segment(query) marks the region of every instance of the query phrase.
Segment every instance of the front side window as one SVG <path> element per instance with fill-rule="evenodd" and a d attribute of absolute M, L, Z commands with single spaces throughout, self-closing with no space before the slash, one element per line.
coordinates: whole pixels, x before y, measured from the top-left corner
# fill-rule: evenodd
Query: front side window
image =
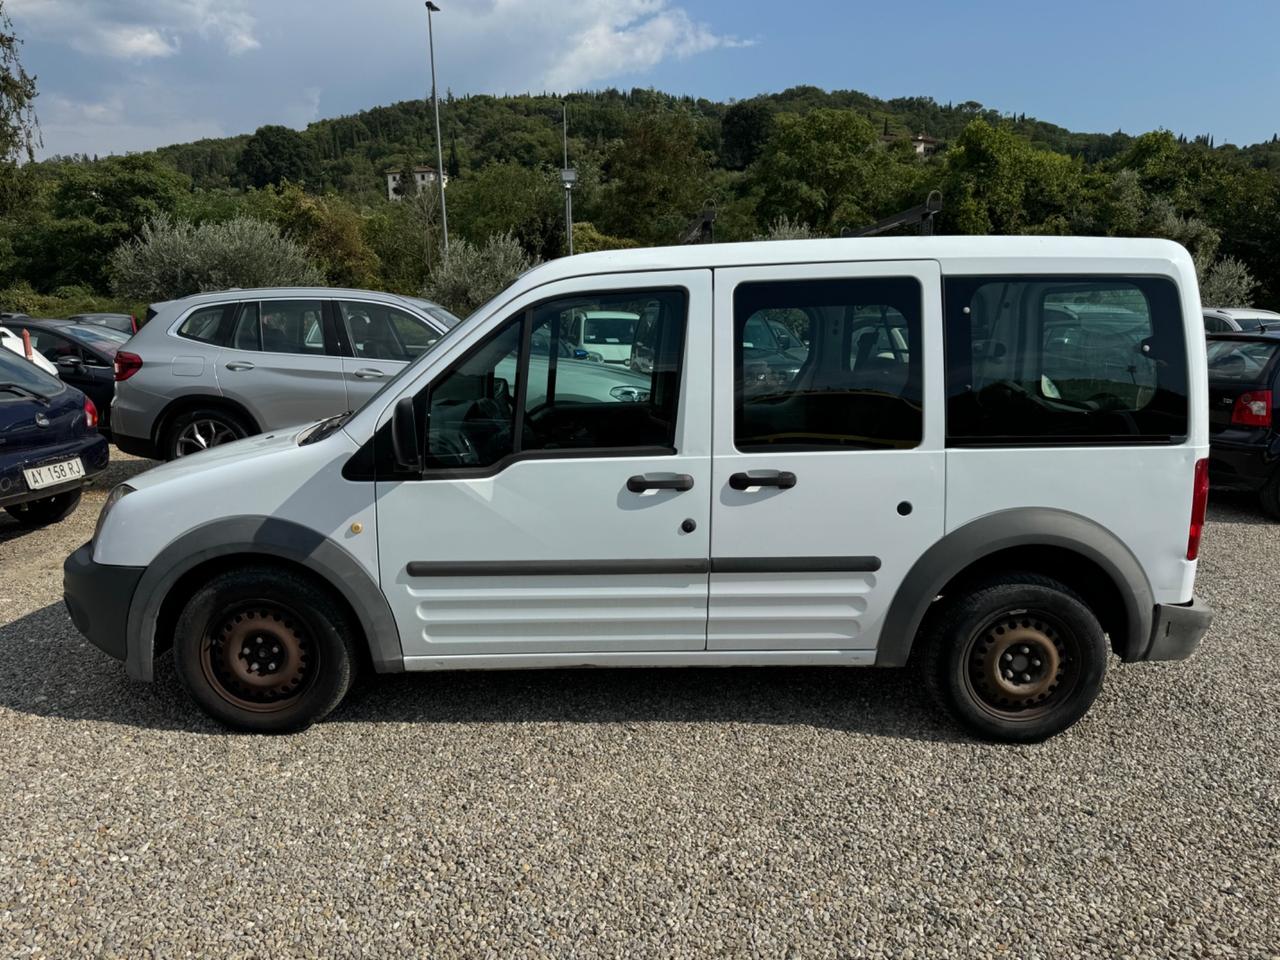
<path fill-rule="evenodd" d="M 521 453 L 614 454 L 643 450 L 650 453 L 674 454 L 688 296 L 682 291 L 665 290 L 587 295 L 554 300 L 519 313 L 425 390 L 428 468 L 483 469 Z M 586 357 L 574 341 L 575 325 L 586 310 L 628 310 L 636 316 L 647 310 L 645 333 L 645 371 Z"/>
<path fill-rule="evenodd" d="M 440 334 L 423 320 L 407 312 L 386 305 L 368 302 L 351 302 L 339 301 L 338 307 L 354 356 L 364 359 L 409 362 L 422 355 L 439 340 Z"/>
<path fill-rule="evenodd" d="M 914 278 L 868 278 L 745 283 L 735 290 L 735 446 L 741 451 L 911 448 L 923 439 L 923 405 L 921 333 L 922 287 Z"/>
<path fill-rule="evenodd" d="M 1187 372 L 1185 339 L 1177 287 L 1168 279 L 1107 277 L 954 278 L 946 284 L 947 430 L 948 442 L 957 445 L 1181 441 L 1187 433 Z"/>

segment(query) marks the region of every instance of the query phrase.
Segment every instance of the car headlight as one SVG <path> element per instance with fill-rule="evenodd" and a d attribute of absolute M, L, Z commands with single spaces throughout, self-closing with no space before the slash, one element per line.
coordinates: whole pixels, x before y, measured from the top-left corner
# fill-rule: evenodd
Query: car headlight
<path fill-rule="evenodd" d="M 113 488 L 106 500 L 100 512 L 94 531 L 93 542 L 96 542 L 102 530 L 109 513 L 116 504 L 127 495 L 137 491 L 126 483 L 122 483 Z"/>
<path fill-rule="evenodd" d="M 620 385 L 610 389 L 610 394 L 613 398 L 623 402 L 640 403 L 649 401 L 650 396 L 650 391 L 646 389 L 635 386 L 625 385 Z"/>

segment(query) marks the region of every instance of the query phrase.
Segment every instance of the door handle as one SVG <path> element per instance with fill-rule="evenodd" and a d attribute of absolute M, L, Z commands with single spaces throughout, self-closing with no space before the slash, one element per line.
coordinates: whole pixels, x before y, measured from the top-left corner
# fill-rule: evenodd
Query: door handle
<path fill-rule="evenodd" d="M 253 363 L 245 361 L 231 361 L 226 364 L 226 369 L 233 371 L 247 371 L 252 370 L 256 367 Z"/>
<path fill-rule="evenodd" d="M 651 490 L 663 490 L 686 491 L 691 490 L 694 486 L 694 480 L 692 476 L 682 474 L 669 477 L 657 478 L 646 475 L 636 475 L 629 478 L 626 485 L 629 491 L 635 493 L 641 493 Z"/>
<path fill-rule="evenodd" d="M 739 491 L 744 491 L 753 487 L 773 487 L 785 490 L 796 486 L 797 480 L 795 473 L 787 471 L 761 471 L 754 474 L 742 472 L 732 474 L 729 479 L 729 484 L 732 489 Z"/>
<path fill-rule="evenodd" d="M 381 379 L 384 375 L 382 371 L 372 368 L 362 368 L 354 371 L 353 375 L 359 379 L 366 380 Z"/>

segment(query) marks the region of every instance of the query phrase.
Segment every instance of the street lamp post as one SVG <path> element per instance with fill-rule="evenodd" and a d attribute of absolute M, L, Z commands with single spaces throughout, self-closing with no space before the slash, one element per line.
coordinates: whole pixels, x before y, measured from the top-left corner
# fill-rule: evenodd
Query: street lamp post
<path fill-rule="evenodd" d="M 440 192 L 441 216 L 443 235 L 443 257 L 447 262 L 449 254 L 449 240 L 445 191 L 442 145 L 434 53 L 434 44 L 432 14 L 441 10 L 432 0 L 428 0 L 425 4 L 428 14 L 430 59 L 431 67 L 431 88 L 435 125 L 435 134 L 437 150 L 437 180 Z"/>
<path fill-rule="evenodd" d="M 567 102 L 563 106 L 563 127 L 564 165 L 562 169 L 562 184 L 565 191 L 565 212 L 568 255 L 572 256 L 574 252 L 572 200 L 572 191 L 577 179 L 576 170 L 569 167 L 567 148 Z"/>

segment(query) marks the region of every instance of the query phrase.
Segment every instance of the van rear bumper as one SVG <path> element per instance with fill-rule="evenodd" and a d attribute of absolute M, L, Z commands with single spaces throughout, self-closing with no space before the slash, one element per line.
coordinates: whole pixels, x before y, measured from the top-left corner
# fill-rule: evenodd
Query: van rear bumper
<path fill-rule="evenodd" d="M 1213 618 L 1213 610 L 1194 597 L 1188 604 L 1157 604 L 1154 609 L 1153 626 L 1150 643 L 1143 660 L 1152 661 L 1167 661 L 1187 659 L 1194 653 L 1207 633 Z"/>
<path fill-rule="evenodd" d="M 128 653 L 127 623 L 132 598 L 146 568 L 115 566 L 95 563 L 92 558 L 92 543 L 86 543 L 64 561 L 64 602 L 75 626 L 92 644 L 117 660 L 126 661 Z"/>

